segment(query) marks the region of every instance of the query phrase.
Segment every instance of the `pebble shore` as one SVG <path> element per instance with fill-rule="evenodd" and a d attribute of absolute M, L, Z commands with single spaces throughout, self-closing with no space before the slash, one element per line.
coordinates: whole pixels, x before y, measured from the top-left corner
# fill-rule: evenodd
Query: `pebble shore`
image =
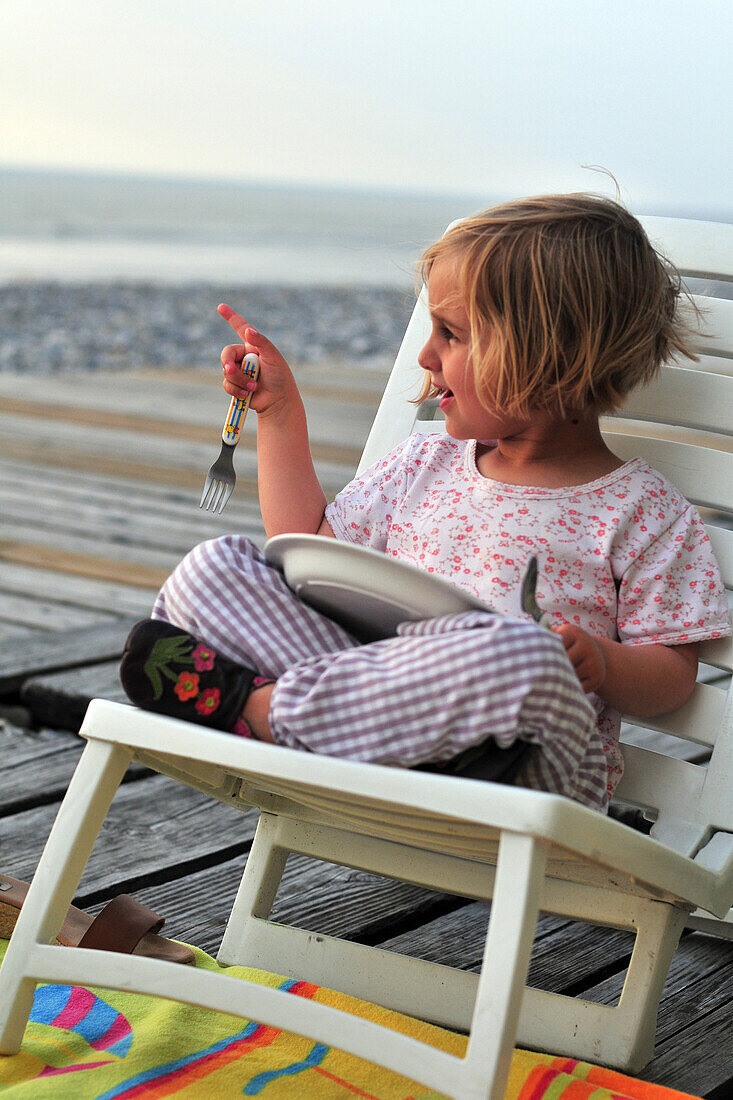
<path fill-rule="evenodd" d="M 162 366 L 199 367 L 218 360 L 221 347 L 238 338 L 216 312 L 217 303 L 225 300 L 277 344 L 284 355 L 295 362 L 315 362 L 326 358 L 345 359 L 382 369 L 393 360 L 415 301 L 409 289 L 364 287 L 356 288 L 211 285 L 200 283 L 170 285 L 135 283 L 105 283 L 75 284 L 31 281 L 0 286 L 0 371 L 42 375 L 71 370 L 90 371 Z"/>

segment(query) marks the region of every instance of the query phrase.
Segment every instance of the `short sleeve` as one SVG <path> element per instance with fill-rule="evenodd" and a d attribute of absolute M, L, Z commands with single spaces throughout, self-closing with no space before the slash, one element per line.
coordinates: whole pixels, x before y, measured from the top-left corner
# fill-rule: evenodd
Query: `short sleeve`
<path fill-rule="evenodd" d="M 620 640 L 628 644 L 681 644 L 725 636 L 731 633 L 725 590 L 705 527 L 696 509 L 685 501 L 685 507 L 650 545 L 640 549 L 624 572 L 620 583 L 617 626 Z"/>
<path fill-rule="evenodd" d="M 332 528 L 337 539 L 354 543 L 384 552 L 387 547 L 389 531 L 394 518 L 398 513 L 415 473 L 414 456 L 422 437 L 412 436 L 349 483 L 326 508 L 325 517 Z"/>

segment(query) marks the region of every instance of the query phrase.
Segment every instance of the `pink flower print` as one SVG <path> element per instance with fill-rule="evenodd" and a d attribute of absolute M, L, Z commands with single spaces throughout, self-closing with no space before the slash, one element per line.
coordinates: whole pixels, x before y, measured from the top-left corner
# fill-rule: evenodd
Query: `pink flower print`
<path fill-rule="evenodd" d="M 191 656 L 194 662 L 194 666 L 197 672 L 209 671 L 213 669 L 216 653 L 204 644 L 201 643 L 193 649 Z"/>
<path fill-rule="evenodd" d="M 195 709 L 201 714 L 207 716 L 213 713 L 218 709 L 220 702 L 221 694 L 219 688 L 210 688 L 203 692 L 195 705 Z"/>
<path fill-rule="evenodd" d="M 195 698 L 199 690 L 199 677 L 196 673 L 186 672 L 182 672 L 174 689 L 175 693 L 182 702 Z"/>

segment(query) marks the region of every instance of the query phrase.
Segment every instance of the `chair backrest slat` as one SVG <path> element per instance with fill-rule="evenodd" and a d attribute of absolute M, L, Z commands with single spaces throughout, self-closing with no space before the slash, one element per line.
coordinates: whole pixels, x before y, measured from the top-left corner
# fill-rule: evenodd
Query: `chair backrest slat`
<path fill-rule="evenodd" d="M 654 246 L 670 259 L 682 274 L 698 278 L 719 281 L 733 280 L 733 225 L 721 223 L 650 216 L 638 217 Z"/>
<path fill-rule="evenodd" d="M 673 359 L 671 365 L 685 369 L 699 372 L 703 374 L 709 373 L 729 376 L 733 375 L 733 358 L 725 356 L 715 356 L 699 352 L 697 361 L 686 358 Z"/>
<path fill-rule="evenodd" d="M 728 637 L 702 642 L 699 646 L 699 659 L 704 663 L 728 673 L 733 673 L 733 637 Z"/>
<path fill-rule="evenodd" d="M 697 370 L 682 369 L 674 366 L 664 366 L 658 377 L 651 384 L 632 391 L 618 415 L 625 419 L 629 418 L 658 423 L 666 423 L 733 436 L 733 377 Z"/>
<path fill-rule="evenodd" d="M 645 437 L 634 434 L 622 434 L 604 428 L 604 435 L 612 451 L 626 461 L 638 456 L 645 458 L 653 467 L 672 481 L 688 500 L 697 506 L 733 513 L 733 454 L 672 440 Z"/>
<path fill-rule="evenodd" d="M 690 699 L 681 707 L 669 714 L 643 719 L 630 715 L 628 720 L 636 724 L 643 724 L 646 728 L 667 734 L 712 749 L 723 719 L 725 704 L 725 693 L 716 687 L 698 683 Z"/>
<path fill-rule="evenodd" d="M 624 744 L 623 749 L 625 768 L 624 775 L 617 789 L 618 796 L 641 809 L 684 817 L 679 808 L 698 802 L 705 779 L 705 767 L 638 746 Z"/>
<path fill-rule="evenodd" d="M 733 355 L 733 301 L 727 299 L 706 297 L 695 294 L 691 297 L 702 313 L 697 333 L 691 341 L 694 348 L 701 354 L 730 359 Z"/>

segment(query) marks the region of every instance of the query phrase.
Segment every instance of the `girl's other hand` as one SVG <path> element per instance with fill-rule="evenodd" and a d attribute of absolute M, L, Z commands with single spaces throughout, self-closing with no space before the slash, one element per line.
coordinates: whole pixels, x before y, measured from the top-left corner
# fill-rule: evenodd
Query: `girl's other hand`
<path fill-rule="evenodd" d="M 295 380 L 287 363 L 276 347 L 228 305 L 220 304 L 217 311 L 234 329 L 242 340 L 242 344 L 227 345 L 222 351 L 221 358 L 224 378 L 223 387 L 230 396 L 244 398 L 251 394 L 250 406 L 259 416 L 273 412 L 281 407 L 286 408 L 291 400 L 299 396 Z M 260 361 L 260 372 L 258 380 L 254 382 L 241 370 L 241 363 L 248 353 L 257 353 Z"/>
<path fill-rule="evenodd" d="M 569 659 L 585 693 L 598 692 L 604 682 L 606 675 L 606 660 L 598 639 L 581 628 L 568 624 L 553 628 L 553 632 L 559 634 Z"/>

